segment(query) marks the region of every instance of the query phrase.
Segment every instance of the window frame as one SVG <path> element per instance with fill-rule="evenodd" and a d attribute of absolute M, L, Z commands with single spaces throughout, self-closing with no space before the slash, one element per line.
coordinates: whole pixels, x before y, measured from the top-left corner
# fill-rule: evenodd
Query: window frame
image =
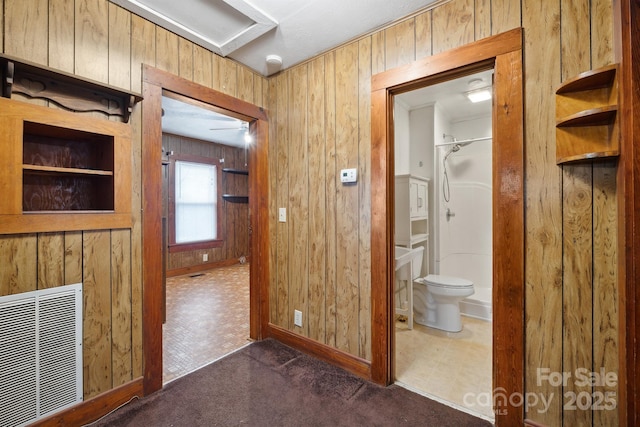
<path fill-rule="evenodd" d="M 218 248 L 223 246 L 225 239 L 225 230 L 223 218 L 223 205 L 222 168 L 220 167 L 218 159 L 207 157 L 177 153 L 169 156 L 169 170 L 168 197 L 168 218 L 169 222 L 168 239 L 169 252 L 179 252 L 203 249 Z M 213 239 L 194 242 L 176 243 L 175 200 L 175 177 L 176 161 L 180 161 L 210 165 L 215 166 L 216 182 L 216 199 L 217 203 L 216 210 L 216 230 L 217 238 Z"/>

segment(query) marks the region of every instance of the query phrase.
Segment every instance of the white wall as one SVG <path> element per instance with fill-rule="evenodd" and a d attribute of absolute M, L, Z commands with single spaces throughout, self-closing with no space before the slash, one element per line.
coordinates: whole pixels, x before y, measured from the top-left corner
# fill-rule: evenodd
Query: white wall
<path fill-rule="evenodd" d="M 410 134 L 409 111 L 407 106 L 397 99 L 394 100 L 394 144 L 395 166 L 395 175 L 399 175 L 410 174 Z"/>

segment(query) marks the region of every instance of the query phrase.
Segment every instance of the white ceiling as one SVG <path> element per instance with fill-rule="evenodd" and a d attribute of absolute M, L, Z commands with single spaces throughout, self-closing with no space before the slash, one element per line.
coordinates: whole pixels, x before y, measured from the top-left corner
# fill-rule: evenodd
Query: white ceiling
<path fill-rule="evenodd" d="M 229 0 L 110 0 L 115 3 L 222 56 L 228 56 L 265 76 L 277 72 L 279 68 L 267 67 L 266 55 L 279 55 L 282 59 L 282 69 L 288 68 L 348 41 L 368 33 L 425 8 L 447 0 Z"/>

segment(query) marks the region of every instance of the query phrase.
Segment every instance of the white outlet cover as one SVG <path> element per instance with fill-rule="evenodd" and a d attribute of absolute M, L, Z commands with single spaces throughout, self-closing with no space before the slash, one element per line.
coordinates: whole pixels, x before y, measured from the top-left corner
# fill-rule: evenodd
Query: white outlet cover
<path fill-rule="evenodd" d="M 282 207 L 278 209 L 278 218 L 279 222 L 286 222 L 286 208 Z"/>
<path fill-rule="evenodd" d="M 294 310 L 294 324 L 299 327 L 302 327 L 302 312 L 298 310 Z"/>

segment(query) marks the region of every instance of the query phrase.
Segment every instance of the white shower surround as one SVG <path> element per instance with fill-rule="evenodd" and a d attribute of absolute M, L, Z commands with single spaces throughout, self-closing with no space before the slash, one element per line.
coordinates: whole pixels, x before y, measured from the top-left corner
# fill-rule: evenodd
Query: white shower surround
<path fill-rule="evenodd" d="M 492 140 L 474 142 L 451 154 L 447 160 L 447 167 L 450 195 L 449 202 L 445 202 L 442 189 L 443 181 L 442 159 L 452 145 L 435 147 L 436 177 L 434 185 L 438 203 L 434 204 L 437 211 L 432 213 L 436 219 L 434 246 L 434 263 L 433 270 L 438 274 L 459 277 L 471 280 L 474 284 L 475 293 L 460 303 L 461 313 L 471 316 L 491 320 L 492 286 Z M 449 125 L 450 133 L 458 140 L 491 136 L 491 117 L 482 117 Z M 445 215 L 447 207 L 455 214 L 448 222 Z"/>

